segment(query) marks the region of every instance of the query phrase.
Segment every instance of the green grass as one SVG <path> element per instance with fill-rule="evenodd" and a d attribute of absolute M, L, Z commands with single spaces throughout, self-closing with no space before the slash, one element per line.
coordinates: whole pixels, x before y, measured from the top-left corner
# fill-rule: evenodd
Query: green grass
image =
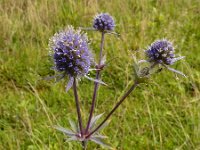
<path fill-rule="evenodd" d="M 66 93 L 64 86 L 68 80 L 62 81 L 56 84 L 52 81 L 41 80 L 44 77 L 55 74 L 50 69 L 53 63 L 49 61 L 48 52 L 48 39 L 57 31 L 69 25 L 88 27 L 92 25 L 93 16 L 100 12 L 109 12 L 115 19 L 117 25 L 115 30 L 121 34 L 120 40 L 113 36 L 106 35 L 105 52 L 108 60 L 117 57 L 105 70 L 103 74 L 103 80 L 109 84 L 109 87 L 101 87 L 98 95 L 97 108 L 95 114 L 105 112 L 107 114 L 117 100 L 133 81 L 133 77 L 132 60 L 131 55 L 137 50 L 141 51 L 156 39 L 164 37 L 173 41 L 176 46 L 177 53 L 187 57 L 183 62 L 173 66 L 185 73 L 189 77 L 185 78 L 181 77 L 177 78 L 170 72 L 166 70 L 159 74 L 152 77 L 152 84 L 146 85 L 142 85 L 134 91 L 112 117 L 110 125 L 104 130 L 104 134 L 109 136 L 108 141 L 118 150 L 139 150 L 150 149 L 169 150 L 173 149 L 180 150 L 200 150 L 200 144 L 200 52 L 200 0 L 194 0 L 103 0 L 99 1 L 95 0 L 88 0 L 86 1 L 76 0 L 0 0 L 0 149 L 5 150 L 14 150 L 63 149 L 72 150 L 81 149 L 80 144 L 75 142 L 67 143 L 63 142 L 64 135 L 50 127 L 59 124 L 65 127 L 69 127 L 68 118 L 76 119 L 76 111 L 72 91 Z M 91 101 L 93 85 L 90 81 L 84 80 L 79 83 L 79 92 L 81 99 L 82 113 L 86 123 Z M 88 36 L 92 41 L 91 45 L 93 52 L 98 55 L 100 39 L 100 34 L 88 31 Z M 103 149 L 97 145 L 90 143 L 88 150 Z"/>

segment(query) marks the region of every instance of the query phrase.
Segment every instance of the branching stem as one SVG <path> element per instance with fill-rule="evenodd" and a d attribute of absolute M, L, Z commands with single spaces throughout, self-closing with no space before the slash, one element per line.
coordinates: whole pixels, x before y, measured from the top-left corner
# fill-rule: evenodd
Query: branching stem
<path fill-rule="evenodd" d="M 90 108 L 90 113 L 87 125 L 87 126 L 85 131 L 86 135 L 89 129 L 90 125 L 94 110 L 95 106 L 96 99 L 97 95 L 98 87 L 99 83 L 97 82 L 95 82 L 93 95 L 91 109 Z M 98 66 L 103 65 L 101 64 L 102 58 L 102 54 L 104 42 L 104 38 L 105 34 L 106 33 L 102 32 L 101 41 L 100 49 L 99 60 Z M 96 80 L 99 80 L 100 78 L 100 71 L 102 70 L 97 70 L 96 73 Z"/>

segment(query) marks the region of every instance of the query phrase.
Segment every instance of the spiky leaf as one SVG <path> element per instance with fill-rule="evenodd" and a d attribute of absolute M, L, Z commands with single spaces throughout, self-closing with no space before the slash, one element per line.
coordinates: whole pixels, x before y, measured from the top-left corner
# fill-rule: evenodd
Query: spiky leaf
<path fill-rule="evenodd" d="M 92 129 L 95 125 L 97 121 L 101 118 L 104 113 L 100 114 L 96 116 L 92 117 L 90 125 L 90 127 L 88 128 Z"/>
<path fill-rule="evenodd" d="M 90 140 L 106 148 L 113 149 L 110 144 L 106 143 L 102 138 L 96 137 L 91 137 Z"/>
<path fill-rule="evenodd" d="M 69 136 L 73 136 L 76 135 L 74 132 L 68 129 L 58 126 L 54 126 L 54 128 L 60 131 Z"/>
<path fill-rule="evenodd" d="M 73 120 L 69 119 L 69 121 L 71 128 L 74 132 L 79 132 L 78 124 L 77 126 L 76 124 Z"/>

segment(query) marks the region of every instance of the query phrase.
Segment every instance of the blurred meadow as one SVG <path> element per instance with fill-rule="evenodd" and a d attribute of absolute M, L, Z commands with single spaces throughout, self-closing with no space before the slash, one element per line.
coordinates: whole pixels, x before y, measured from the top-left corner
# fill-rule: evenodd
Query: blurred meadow
<path fill-rule="evenodd" d="M 76 0 L 0 0 L 0 150 L 77 150 L 81 149 L 80 144 L 75 142 L 70 143 L 64 142 L 65 135 L 53 129 L 51 125 L 60 125 L 64 127 L 69 127 L 68 118 L 76 119 L 76 112 L 72 89 L 67 94 L 64 89 L 68 79 L 59 82 L 44 80 L 43 77 L 52 76 L 56 73 L 50 69 L 54 63 L 49 59 L 48 40 L 53 34 L 68 25 L 72 25 L 76 27 L 88 27 L 92 26 L 93 17 L 98 13 L 103 12 L 108 12 L 114 17 L 117 25 L 115 31 L 121 34 L 120 39 L 112 35 L 106 35 L 105 48 L 104 54 L 106 54 L 108 61 L 113 59 L 103 73 L 103 80 L 110 85 L 108 87 L 100 86 L 95 114 L 99 114 L 103 112 L 107 114 L 117 101 L 118 99 L 128 88 L 133 81 L 133 64 L 132 56 L 137 51 L 143 51 L 151 43 L 155 40 L 161 38 L 166 38 L 172 41 L 176 47 L 176 53 L 186 57 L 184 60 L 177 63 L 173 67 L 185 73 L 187 78 L 176 76 L 171 72 L 165 70 L 158 74 L 152 77 L 151 84 L 145 85 L 141 85 L 135 90 L 114 114 L 111 119 L 109 126 L 104 129 L 103 133 L 109 137 L 108 140 L 116 150 L 189 150 L 200 150 L 200 30 L 200 0 L 195 0 Z M 90 107 L 93 87 L 93 82 L 83 79 L 79 84 L 78 88 L 81 99 L 82 114 L 84 122 L 86 122 Z M 88 31 L 88 36 L 91 41 L 91 48 L 94 54 L 98 54 L 101 34 L 97 32 Z M 88 150 L 99 150 L 104 148 L 92 143 L 88 143 Z M 91 72 L 90 77 L 95 76 Z"/>

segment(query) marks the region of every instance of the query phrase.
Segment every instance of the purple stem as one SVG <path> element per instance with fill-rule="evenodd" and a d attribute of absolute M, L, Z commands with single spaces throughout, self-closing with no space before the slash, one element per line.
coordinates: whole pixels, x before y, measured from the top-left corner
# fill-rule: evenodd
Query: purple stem
<path fill-rule="evenodd" d="M 95 82 L 93 95 L 91 109 L 90 108 L 90 113 L 87 125 L 87 126 L 85 131 L 86 135 L 89 129 L 90 125 L 94 110 L 95 106 L 95 103 L 97 95 L 98 87 L 99 83 L 97 82 Z M 105 33 L 103 32 L 102 31 L 101 43 L 100 47 L 99 62 L 97 67 L 98 69 L 98 66 L 103 65 L 101 64 L 102 58 L 102 54 L 104 42 L 104 37 Z M 100 71 L 102 70 L 97 70 L 96 73 L 96 80 L 99 80 L 100 76 Z"/>
<path fill-rule="evenodd" d="M 83 131 L 82 122 L 80 108 L 78 96 L 77 90 L 76 79 L 77 78 L 74 78 L 73 87 L 74 94 L 76 106 L 78 118 L 79 125 L 81 134 L 82 137 L 83 135 Z"/>
<path fill-rule="evenodd" d="M 136 81 L 131 87 L 123 96 L 115 106 L 106 117 L 95 129 L 86 136 L 86 138 L 88 138 L 98 130 L 100 130 L 98 129 L 102 127 L 102 126 L 109 118 L 115 111 L 126 98 L 128 96 L 129 96 L 130 93 L 137 87 L 138 83 Z"/>

